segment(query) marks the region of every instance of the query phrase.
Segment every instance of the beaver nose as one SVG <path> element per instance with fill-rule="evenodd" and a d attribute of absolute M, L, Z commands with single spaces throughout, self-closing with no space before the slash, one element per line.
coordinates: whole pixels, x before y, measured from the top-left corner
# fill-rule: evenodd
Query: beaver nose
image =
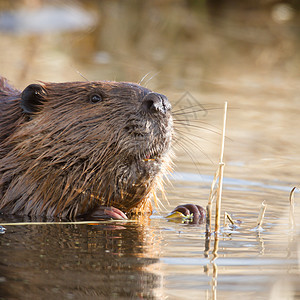
<path fill-rule="evenodd" d="M 160 112 L 164 114 L 166 114 L 167 111 L 171 110 L 171 105 L 166 96 L 156 93 L 149 93 L 143 98 L 142 103 L 142 107 L 145 112 Z"/>

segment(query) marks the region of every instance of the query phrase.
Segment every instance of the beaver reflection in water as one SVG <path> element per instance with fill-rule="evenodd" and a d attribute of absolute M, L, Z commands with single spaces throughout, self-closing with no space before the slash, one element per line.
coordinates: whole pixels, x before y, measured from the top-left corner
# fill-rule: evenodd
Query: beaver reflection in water
<path fill-rule="evenodd" d="M 173 126 L 170 103 L 166 97 L 133 83 L 117 82 L 76 82 L 31 84 L 22 92 L 11 87 L 5 79 L 0 77 L 0 212 L 8 214 L 55 217 L 73 219 L 77 217 L 126 219 L 131 213 L 152 213 L 150 197 L 162 182 L 162 177 L 170 166 L 171 145 L 173 130 Z M 179 210 L 187 213 L 199 214 L 199 208 L 195 206 L 191 207 L 187 205 Z"/>

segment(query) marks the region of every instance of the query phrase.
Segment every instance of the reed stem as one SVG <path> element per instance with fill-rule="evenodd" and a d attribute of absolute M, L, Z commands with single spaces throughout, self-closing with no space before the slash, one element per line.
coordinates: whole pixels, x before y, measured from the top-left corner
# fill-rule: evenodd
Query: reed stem
<path fill-rule="evenodd" d="M 222 136 L 221 151 L 220 155 L 219 170 L 219 178 L 218 193 L 216 205 L 215 227 L 215 233 L 219 233 L 220 229 L 220 225 L 221 207 L 222 191 L 223 183 L 223 179 L 224 167 L 225 165 L 223 161 L 224 151 L 225 139 L 226 127 L 227 107 L 227 102 L 225 102 L 224 109 L 223 125 Z"/>

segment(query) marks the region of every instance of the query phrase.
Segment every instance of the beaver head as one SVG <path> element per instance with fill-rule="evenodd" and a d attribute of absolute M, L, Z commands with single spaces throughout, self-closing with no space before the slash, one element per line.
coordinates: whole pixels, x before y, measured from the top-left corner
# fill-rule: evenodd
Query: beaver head
<path fill-rule="evenodd" d="M 24 91 L 8 101 L 14 107 L 5 111 L 14 111 L 14 118 L 9 121 L 15 123 L 13 130 L 0 145 L 0 211 L 17 214 L 71 217 L 87 213 L 98 205 L 113 206 L 123 211 L 127 212 L 149 198 L 150 193 L 155 189 L 159 179 L 170 163 L 170 146 L 172 138 L 172 126 L 171 105 L 165 96 L 151 91 L 136 84 L 121 82 L 74 82 L 70 83 L 45 83 L 29 85 Z"/>

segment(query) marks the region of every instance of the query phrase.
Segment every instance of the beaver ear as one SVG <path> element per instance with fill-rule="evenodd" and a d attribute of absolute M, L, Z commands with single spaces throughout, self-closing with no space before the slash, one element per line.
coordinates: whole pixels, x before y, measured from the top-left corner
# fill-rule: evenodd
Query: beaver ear
<path fill-rule="evenodd" d="M 46 93 L 44 89 L 41 85 L 37 84 L 32 84 L 28 86 L 27 86 L 21 94 L 21 107 L 25 113 L 31 114 L 32 113 L 37 112 L 41 109 L 41 105 L 43 104 Z"/>

